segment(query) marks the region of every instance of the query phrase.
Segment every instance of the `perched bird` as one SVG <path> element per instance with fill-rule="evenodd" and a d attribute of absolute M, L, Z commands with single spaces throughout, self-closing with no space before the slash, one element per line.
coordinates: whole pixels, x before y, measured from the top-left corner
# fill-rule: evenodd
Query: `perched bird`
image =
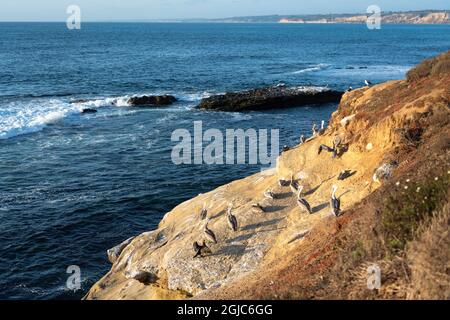
<path fill-rule="evenodd" d="M 238 227 L 238 223 L 236 218 L 232 213 L 232 209 L 231 205 L 230 205 L 227 211 L 227 215 L 228 223 L 230 227 L 233 231 L 237 231 Z"/>
<path fill-rule="evenodd" d="M 347 92 L 351 92 L 353 90 L 352 86 L 349 86 L 347 90 L 345 91 Z"/>
<path fill-rule="evenodd" d="M 337 179 L 340 180 L 344 180 L 352 175 L 351 171 L 349 170 L 344 170 L 340 172 Z"/>
<path fill-rule="evenodd" d="M 323 150 L 330 152 L 334 152 L 334 148 L 332 148 L 326 145 L 322 144 L 321 146 L 320 144 L 318 151 L 318 155 L 320 155 Z"/>
<path fill-rule="evenodd" d="M 200 212 L 200 219 L 203 220 L 207 217 L 207 213 L 206 204 L 205 202 L 203 205 L 203 207 Z"/>
<path fill-rule="evenodd" d="M 217 239 L 213 231 L 210 229 L 208 227 L 209 219 L 205 225 L 204 230 L 204 234 L 207 239 L 211 242 L 215 244 L 217 244 Z"/>
<path fill-rule="evenodd" d="M 372 84 L 370 81 L 366 80 L 364 81 L 366 86 L 371 86 Z"/>
<path fill-rule="evenodd" d="M 284 179 L 280 179 L 279 178 L 278 183 L 280 187 L 285 187 L 289 185 L 290 183 L 290 181 Z"/>
<path fill-rule="evenodd" d="M 313 213 L 310 205 L 306 199 L 302 197 L 301 193 L 303 189 L 303 186 L 299 186 L 297 198 L 297 201 L 299 205 L 300 206 L 306 210 L 309 214 L 311 214 Z"/>
<path fill-rule="evenodd" d="M 332 188 L 332 194 L 330 203 L 332 211 L 333 214 L 337 217 L 339 216 L 340 212 L 340 199 L 336 197 L 336 193 L 338 188 L 336 185 L 333 185 Z"/>
<path fill-rule="evenodd" d="M 211 253 L 211 251 L 204 241 L 202 242 L 204 243 L 200 245 L 196 240 L 193 244 L 193 246 L 195 254 L 193 258 L 199 257 L 203 257 L 205 255 L 203 254 Z"/>
<path fill-rule="evenodd" d="M 298 192 L 299 185 L 297 181 L 294 180 L 294 176 L 293 172 L 291 172 L 291 176 L 290 185 L 291 191 L 295 194 L 299 193 Z"/>
<path fill-rule="evenodd" d="M 319 131 L 318 132 L 319 135 L 323 135 L 325 131 L 325 122 L 323 119 L 321 122 L 321 127 Z"/>
<path fill-rule="evenodd" d="M 252 211 L 255 213 L 264 213 L 265 211 L 265 209 L 258 203 L 254 204 L 252 206 Z"/>
<path fill-rule="evenodd" d="M 300 138 L 300 142 L 301 144 L 305 143 L 306 140 L 303 134 L 302 134 Z"/>
<path fill-rule="evenodd" d="M 314 137 L 318 132 L 317 129 L 317 126 L 315 122 L 312 127 L 312 132 Z"/>
<path fill-rule="evenodd" d="M 264 192 L 264 197 L 269 199 L 274 200 L 275 198 L 275 194 L 271 191 L 273 190 L 269 189 Z"/>
<path fill-rule="evenodd" d="M 284 144 L 282 151 L 283 152 L 289 151 L 290 150 L 289 146 L 285 145 Z"/>

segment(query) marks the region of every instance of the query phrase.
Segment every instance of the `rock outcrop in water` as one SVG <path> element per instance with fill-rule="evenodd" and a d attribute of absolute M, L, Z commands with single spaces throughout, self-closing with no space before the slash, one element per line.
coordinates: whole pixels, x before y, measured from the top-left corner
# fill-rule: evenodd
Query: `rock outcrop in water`
<path fill-rule="evenodd" d="M 86 295 L 86 299 L 268 299 L 405 298 L 409 297 L 448 298 L 450 278 L 448 274 L 450 235 L 448 231 L 449 207 L 444 205 L 450 186 L 450 52 L 438 59 L 429 61 L 409 72 L 407 81 L 391 81 L 345 93 L 325 132 L 285 152 L 279 157 L 277 167 L 228 184 L 184 202 L 165 215 L 156 230 L 144 233 L 115 248 L 112 268 Z M 217 236 L 217 244 L 209 243 L 212 253 L 194 258 L 193 242 L 207 240 L 204 233 L 206 220 L 201 219 L 200 212 L 206 202 L 208 226 Z M 289 185 L 278 181 L 290 179 L 291 172 L 303 187 L 303 197 L 311 204 L 312 214 L 307 213 L 298 205 Z M 316 152 L 322 144 L 330 144 L 337 135 L 348 148 L 336 158 Z M 383 277 L 380 290 L 367 290 L 367 267 L 380 266 Z M 339 187 L 337 194 L 341 201 L 341 215 L 337 218 L 331 214 L 329 204 L 333 184 Z M 398 165 L 392 168 L 388 179 L 374 179 L 374 174 L 381 165 L 394 162 Z M 234 203 L 233 212 L 238 221 L 238 231 L 230 230 L 226 213 L 229 202 Z M 270 188 L 274 194 L 273 200 L 266 198 L 264 192 Z M 415 228 L 420 221 L 426 221 L 420 234 Z M 410 243 L 413 250 L 403 249 L 401 240 Z M 254 212 L 254 203 L 258 203 L 265 209 Z M 339 174 L 346 171 L 353 172 L 344 178 Z M 432 215 L 434 220 L 425 220 Z"/>
<path fill-rule="evenodd" d="M 203 99 L 200 103 L 197 108 L 210 110 L 238 112 L 245 111 L 252 111 L 281 108 L 287 108 L 307 105 L 320 104 L 335 102 L 339 102 L 344 92 L 336 91 L 321 87 L 295 87 L 275 86 L 240 92 L 227 93 L 222 95 L 218 95 Z"/>
<path fill-rule="evenodd" d="M 170 95 L 152 96 L 147 96 L 146 95 L 142 96 L 132 97 L 128 99 L 128 103 L 133 106 L 165 106 L 170 105 L 177 101 L 176 97 Z"/>

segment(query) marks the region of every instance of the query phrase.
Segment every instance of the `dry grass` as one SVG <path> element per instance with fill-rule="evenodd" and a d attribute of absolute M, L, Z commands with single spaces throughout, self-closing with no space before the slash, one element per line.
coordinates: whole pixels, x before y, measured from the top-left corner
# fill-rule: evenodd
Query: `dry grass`
<path fill-rule="evenodd" d="M 424 225 L 420 228 L 419 235 L 416 240 L 410 243 L 408 247 L 408 255 L 409 266 L 411 270 L 411 280 L 410 287 L 407 294 L 407 299 L 450 299 L 450 236 L 449 232 L 450 214 L 450 205 L 448 202 L 443 208 L 435 213 L 430 223 Z"/>
<path fill-rule="evenodd" d="M 429 76 L 439 76 L 450 73 L 450 51 L 445 53 L 434 58 L 426 60 L 414 68 L 410 70 L 407 74 L 407 78 L 408 82 L 415 82 Z"/>

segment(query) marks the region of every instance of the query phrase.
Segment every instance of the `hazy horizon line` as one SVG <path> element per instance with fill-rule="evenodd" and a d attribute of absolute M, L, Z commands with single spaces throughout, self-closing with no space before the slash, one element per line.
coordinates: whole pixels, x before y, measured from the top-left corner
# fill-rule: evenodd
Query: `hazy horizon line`
<path fill-rule="evenodd" d="M 277 16 L 281 17 L 300 16 L 304 17 L 311 16 L 341 15 L 355 15 L 368 14 L 365 12 L 356 11 L 358 12 L 334 13 L 318 13 L 296 14 L 277 14 L 279 13 L 261 15 L 228 16 L 220 18 L 205 17 L 189 18 L 174 18 L 132 19 L 87 19 L 83 21 L 86 23 L 131 23 L 135 22 L 146 23 L 157 23 L 172 22 L 174 23 L 191 22 L 191 23 L 204 21 L 205 22 L 213 22 L 216 20 L 224 20 L 237 19 L 261 17 L 268 17 Z M 67 20 L 0 20 L 0 23 L 23 23 L 27 22 L 34 23 L 65 23 Z M 429 11 L 434 12 L 445 12 L 450 11 L 450 9 L 425 9 L 421 10 L 408 10 L 382 11 L 382 14 L 399 13 L 404 13 L 425 12 Z M 258 22 L 261 23 L 276 23 L 274 22 Z"/>

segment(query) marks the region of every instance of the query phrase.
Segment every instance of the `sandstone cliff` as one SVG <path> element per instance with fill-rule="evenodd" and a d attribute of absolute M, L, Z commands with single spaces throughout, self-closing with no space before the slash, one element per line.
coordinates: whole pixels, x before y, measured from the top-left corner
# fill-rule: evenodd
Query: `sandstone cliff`
<path fill-rule="evenodd" d="M 437 297 L 432 294 L 449 294 L 448 256 L 440 246 L 449 249 L 448 220 L 444 218 L 449 208 L 441 205 L 446 199 L 449 184 L 450 74 L 450 51 L 436 59 L 427 61 L 411 71 L 407 80 L 393 81 L 354 90 L 344 95 L 325 132 L 283 153 L 278 159 L 277 168 L 236 181 L 181 204 L 165 215 L 157 229 L 130 239 L 111 253 L 112 269 L 90 289 L 86 299 L 154 299 L 215 298 L 378 298 Z M 193 241 L 203 241 L 205 220 L 201 220 L 200 212 L 205 202 L 208 210 L 209 227 L 216 234 L 218 243 L 209 245 L 213 253 L 194 259 Z M 362 274 L 368 263 L 378 263 L 383 270 L 383 290 L 367 292 Z M 291 173 L 304 188 L 304 196 L 312 206 L 312 214 L 303 212 L 289 186 L 279 186 L 279 179 L 289 180 Z M 330 211 L 329 203 L 332 185 L 337 185 L 343 213 L 337 219 Z M 317 155 L 320 144 L 330 145 L 337 136 L 344 147 L 335 159 L 327 151 Z M 238 231 L 232 231 L 227 224 L 226 211 L 230 201 L 239 225 Z M 423 209 L 419 204 L 405 221 L 404 206 L 414 203 L 416 197 L 426 205 Z M 426 290 L 413 280 L 425 275 L 433 275 Z M 254 212 L 251 206 L 256 203 L 262 204 L 266 212 Z M 263 193 L 270 187 L 276 199 L 265 199 Z M 422 200 L 424 190 L 430 190 L 433 200 Z M 347 169 L 350 176 L 338 181 L 338 174 Z M 426 269 L 431 260 L 435 269 Z M 386 202 L 393 194 L 395 202 Z M 417 192 L 410 197 L 409 192 L 413 189 Z M 424 248 L 425 242 L 434 248 Z M 445 233 L 439 235 L 435 229 Z"/>

